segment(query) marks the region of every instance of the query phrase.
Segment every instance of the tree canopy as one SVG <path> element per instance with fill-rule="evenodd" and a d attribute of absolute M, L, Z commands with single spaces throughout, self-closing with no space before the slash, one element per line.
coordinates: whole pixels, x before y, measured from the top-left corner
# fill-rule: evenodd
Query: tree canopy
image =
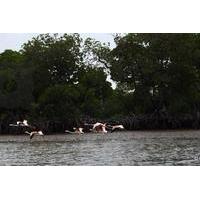
<path fill-rule="evenodd" d="M 20 51 L 6 50 L 0 54 L 0 119 L 1 123 L 8 124 L 14 120 L 18 120 L 25 117 L 33 121 L 48 122 L 58 122 L 63 124 L 78 123 L 85 118 L 92 118 L 104 120 L 120 120 L 125 123 L 129 123 L 131 118 L 132 125 L 127 125 L 127 128 L 156 128 L 199 127 L 200 111 L 200 34 L 142 34 L 130 33 L 121 35 L 117 34 L 113 37 L 116 45 L 113 49 L 108 44 L 104 44 L 91 38 L 83 40 L 79 34 L 41 34 L 24 44 Z M 114 90 L 108 79 L 109 74 L 112 80 L 117 84 Z"/>
<path fill-rule="evenodd" d="M 180 113 L 189 113 L 197 110 L 196 107 L 199 101 L 199 65 L 197 62 L 199 54 L 199 34 L 128 34 L 121 38 L 117 38 L 117 47 L 112 52 L 113 58 L 111 62 L 111 75 L 113 80 L 117 81 L 118 87 L 125 91 L 133 91 L 132 94 L 135 106 L 129 108 L 134 110 L 137 113 L 151 113 L 155 110 L 164 110 L 173 114 Z"/>

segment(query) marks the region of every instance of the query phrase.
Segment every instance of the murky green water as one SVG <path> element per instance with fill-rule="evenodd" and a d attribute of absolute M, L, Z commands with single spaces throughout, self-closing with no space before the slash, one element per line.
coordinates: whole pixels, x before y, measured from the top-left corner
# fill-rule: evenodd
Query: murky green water
<path fill-rule="evenodd" d="M 91 166 L 98 165 L 104 165 L 108 166 L 113 165 L 126 165 L 124 166 L 142 165 L 200 165 L 200 131 L 137 131 L 133 132 L 117 132 L 105 134 L 62 135 L 48 135 L 43 138 L 38 136 L 34 138 L 30 141 L 28 136 L 24 135 L 12 136 L 0 136 L 0 165 L 61 165 L 87 165 Z"/>

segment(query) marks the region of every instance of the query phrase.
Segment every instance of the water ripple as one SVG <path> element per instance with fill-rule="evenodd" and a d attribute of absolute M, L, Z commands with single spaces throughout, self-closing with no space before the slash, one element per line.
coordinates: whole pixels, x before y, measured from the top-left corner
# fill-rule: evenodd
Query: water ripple
<path fill-rule="evenodd" d="M 142 166 L 159 165 L 200 165 L 200 137 L 197 131 L 173 132 L 172 131 L 166 132 L 155 132 L 120 132 L 104 135 L 99 134 L 71 135 L 53 135 L 47 136 L 43 139 L 39 137 L 35 138 L 31 142 L 28 137 L 23 135 L 15 136 L 0 136 L 0 165 L 29 165 L 33 166 L 38 165 L 88 165 L 92 166 L 97 165 L 101 166 L 106 165 L 114 166 L 127 165 L 131 166 L 134 165 Z"/>

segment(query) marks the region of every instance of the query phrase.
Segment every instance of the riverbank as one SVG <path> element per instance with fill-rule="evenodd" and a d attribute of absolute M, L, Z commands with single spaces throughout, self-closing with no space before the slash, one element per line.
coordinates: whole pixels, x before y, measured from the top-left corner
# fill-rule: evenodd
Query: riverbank
<path fill-rule="evenodd" d="M 46 136 L 43 138 L 39 136 L 33 137 L 35 138 L 31 141 L 62 141 L 81 140 L 87 140 L 98 139 L 103 138 L 106 140 L 112 139 L 113 137 L 115 138 L 122 139 L 122 141 L 124 137 L 131 139 L 150 138 L 200 138 L 200 130 L 152 130 L 146 131 L 148 130 L 142 131 L 139 130 L 135 131 L 123 131 L 104 134 L 100 133 L 85 133 L 80 135 L 78 134 L 69 134 L 61 133 L 44 135 Z M 30 141 L 29 136 L 26 134 L 2 134 L 4 135 L 0 135 L 0 142 L 17 142 Z"/>

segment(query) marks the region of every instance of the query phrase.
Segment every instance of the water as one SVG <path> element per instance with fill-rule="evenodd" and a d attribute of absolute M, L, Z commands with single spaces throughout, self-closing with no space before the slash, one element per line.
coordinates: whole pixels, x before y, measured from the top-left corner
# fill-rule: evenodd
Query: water
<path fill-rule="evenodd" d="M 32 166 L 39 165 L 41 166 L 46 165 L 87 165 L 92 166 L 96 165 L 100 166 L 104 165 L 109 166 L 117 166 L 121 165 L 126 166 L 140 165 L 144 166 L 159 165 L 200 165 L 200 131 L 135 131 L 131 132 L 117 132 L 105 134 L 62 135 L 47 135 L 43 138 L 38 136 L 34 137 L 32 141 L 30 141 L 28 136 L 24 135 L 10 136 L 0 136 L 0 165 L 15 165 L 13 166 L 26 165 Z"/>

